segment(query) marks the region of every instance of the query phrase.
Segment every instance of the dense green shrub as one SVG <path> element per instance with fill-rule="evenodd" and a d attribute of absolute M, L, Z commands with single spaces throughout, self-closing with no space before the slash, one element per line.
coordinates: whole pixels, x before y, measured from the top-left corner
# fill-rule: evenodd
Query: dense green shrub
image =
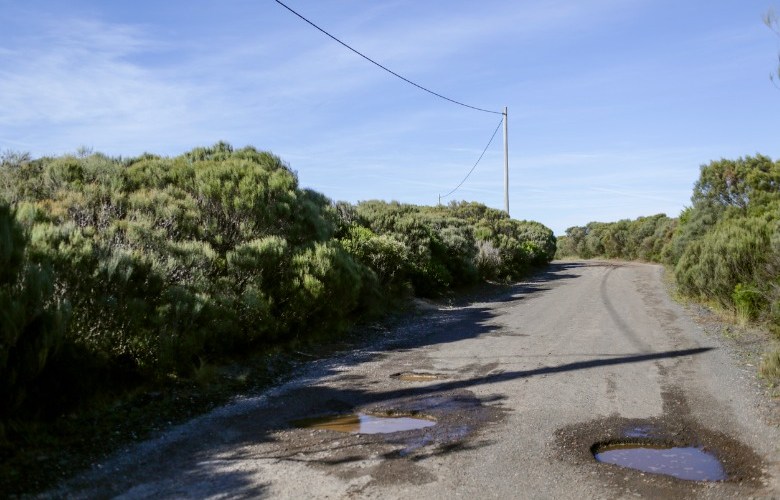
<path fill-rule="evenodd" d="M 67 315 L 67 307 L 52 299 L 52 279 L 48 269 L 29 262 L 26 250 L 26 239 L 22 228 L 15 220 L 13 212 L 7 204 L 0 202 L 0 440 L 4 435 L 2 421 L 12 415 L 24 404 L 47 362 L 57 351 L 61 344 Z"/>
<path fill-rule="evenodd" d="M 768 224 L 758 219 L 740 219 L 724 221 L 702 238 L 690 244 L 686 249 L 675 268 L 675 273 L 680 290 L 689 295 L 716 300 L 726 307 L 730 306 L 733 302 L 735 288 L 739 285 L 747 289 L 760 278 L 757 273 L 763 265 L 769 249 L 769 241 Z"/>
<path fill-rule="evenodd" d="M 720 302 L 724 307 L 733 309 L 744 319 L 762 317 L 779 326 L 774 304 L 778 297 L 780 249 L 775 242 L 780 236 L 780 162 L 775 162 L 762 155 L 735 160 L 720 160 L 701 167 L 701 175 L 694 188 L 692 199 L 693 205 L 682 215 L 675 248 L 676 274 L 683 279 L 683 285 L 690 293 Z"/>
<path fill-rule="evenodd" d="M 248 148 L 236 151 L 222 143 L 210 148 L 199 148 L 177 158 L 165 159 L 149 155 L 120 162 L 98 155 L 43 160 L 39 178 L 22 176 L 20 167 L 3 169 L 4 178 L 15 178 L 20 220 L 31 229 L 30 251 L 33 262 L 53 267 L 57 299 L 68 299 L 74 309 L 66 339 L 107 360 L 128 359 L 139 372 L 155 377 L 173 373 L 187 374 L 201 356 L 219 356 L 245 346 L 262 344 L 285 336 L 294 325 L 322 314 L 292 299 L 301 294 L 292 284 L 300 273 L 300 283 L 312 283 L 303 258 L 331 237 L 335 229 L 329 201 L 316 193 L 299 189 L 295 175 L 277 157 Z M 319 264 L 311 272 L 322 271 L 326 280 L 340 281 L 339 272 L 355 275 L 348 265 L 335 266 L 336 271 L 323 270 L 323 250 L 315 251 Z M 352 308 L 341 307 L 338 314 L 348 316 Z M 30 184 L 42 184 L 34 189 L 25 189 Z M 302 308 L 293 314 L 290 307 Z"/>
<path fill-rule="evenodd" d="M 510 220 L 504 213 L 475 203 L 455 203 L 445 207 L 421 207 L 391 202 L 334 203 L 321 194 L 299 187 L 296 175 L 277 156 L 249 147 L 237 150 L 224 142 L 169 158 L 146 154 L 136 158 L 114 159 L 87 151 L 55 158 L 30 159 L 29 155 L 5 153 L 0 157 L 0 197 L 15 208 L 0 213 L 3 263 L 0 292 L 3 331 L 0 371 L 6 419 L 26 392 L 47 403 L 40 411 L 56 413 L 87 399 L 96 391 L 119 390 L 137 381 L 196 376 L 205 364 L 219 358 L 340 329 L 357 316 L 380 312 L 395 300 L 413 293 L 429 297 L 486 278 L 518 278 L 531 267 L 546 264 L 552 257 L 556 243 L 551 231 L 538 223 Z"/>
<path fill-rule="evenodd" d="M 362 263 L 379 286 L 383 287 L 384 291 L 383 295 L 391 295 L 403 294 L 407 286 L 411 265 L 408 247 L 392 235 L 378 235 L 369 228 L 357 225 L 352 225 L 340 241 L 344 249 L 358 262 Z"/>
<path fill-rule="evenodd" d="M 583 227 L 570 227 L 564 237 L 559 238 L 557 256 L 601 257 L 645 260 L 665 263 L 674 267 L 676 279 L 683 293 L 733 311 L 742 321 L 765 320 L 780 332 L 780 163 L 760 155 L 734 160 L 718 160 L 702 166 L 700 176 L 693 189 L 692 206 L 685 209 L 677 220 L 661 215 L 609 223 L 592 222 Z"/>
<path fill-rule="evenodd" d="M 533 267 L 547 264 L 555 255 L 556 241 L 552 231 L 539 223 L 509 219 L 505 213 L 476 203 L 454 202 L 447 206 L 421 207 L 393 202 L 369 201 L 359 203 L 351 219 L 353 223 L 371 229 L 373 233 L 390 235 L 405 246 L 408 252 L 405 273 L 417 294 L 425 296 L 435 295 L 451 286 L 466 285 L 482 279 L 516 279 Z"/>
<path fill-rule="evenodd" d="M 663 261 L 673 237 L 678 222 L 674 219 L 670 219 L 664 213 L 648 217 L 641 217 L 635 220 L 623 220 L 613 223 L 604 223 L 592 222 L 583 227 L 572 227 L 566 230 L 566 236 L 560 238 L 556 255 L 560 258 L 571 256 L 579 256 L 584 258 L 603 257 L 628 260 Z"/>

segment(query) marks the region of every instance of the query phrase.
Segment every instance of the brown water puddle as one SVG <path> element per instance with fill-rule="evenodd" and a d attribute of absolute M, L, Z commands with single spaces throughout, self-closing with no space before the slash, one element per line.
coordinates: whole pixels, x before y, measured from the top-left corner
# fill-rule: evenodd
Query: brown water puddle
<path fill-rule="evenodd" d="M 649 444 L 620 443 L 594 447 L 594 457 L 598 462 L 608 463 L 649 473 L 666 475 L 685 480 L 702 481 L 719 481 L 726 480 L 727 476 L 721 463 L 715 456 L 698 447 L 678 447 Z"/>
<path fill-rule="evenodd" d="M 311 429 L 322 429 L 355 434 L 383 434 L 420 429 L 436 425 L 435 421 L 426 418 L 403 416 L 375 416 L 361 413 L 331 416 L 315 418 L 300 419 L 293 422 L 296 427 Z"/>

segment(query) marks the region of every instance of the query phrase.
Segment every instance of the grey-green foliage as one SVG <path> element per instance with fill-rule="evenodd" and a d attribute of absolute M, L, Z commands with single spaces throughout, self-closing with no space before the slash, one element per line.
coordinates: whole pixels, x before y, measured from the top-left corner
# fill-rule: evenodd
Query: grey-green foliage
<path fill-rule="evenodd" d="M 371 233 L 386 236 L 403 245 L 404 252 L 395 252 L 399 257 L 392 260 L 401 264 L 394 276 L 405 276 L 417 294 L 425 296 L 435 295 L 453 286 L 470 284 L 482 279 L 511 279 L 520 277 L 533 267 L 547 264 L 555 254 L 555 239 L 551 230 L 539 223 L 509 219 L 505 213 L 477 203 L 455 202 L 447 206 L 425 207 L 403 204 L 395 202 L 367 201 L 358 204 L 354 213 L 346 212 L 354 225 L 370 229 Z"/>
<path fill-rule="evenodd" d="M 10 178 L 21 221 L 29 228 L 31 260 L 53 267 L 57 299 L 68 299 L 74 308 L 66 338 L 106 359 L 126 359 L 147 375 L 187 374 L 198 357 L 218 356 L 246 346 L 263 344 L 283 337 L 309 318 L 322 317 L 322 304 L 329 300 L 339 305 L 336 315 L 346 318 L 354 308 L 353 300 L 335 301 L 325 293 L 315 293 L 314 281 L 326 280 L 326 289 L 356 295 L 361 285 L 359 273 L 344 263 L 343 251 L 328 244 L 335 232 L 335 216 L 325 196 L 299 188 L 295 174 L 275 156 L 249 148 L 237 150 L 221 142 L 210 148 L 199 148 L 177 158 L 162 158 L 151 155 L 121 161 L 94 154 L 44 159 L 35 164 L 36 176 L 15 165 L 3 169 L 4 178 Z"/>
<path fill-rule="evenodd" d="M 8 204 L 0 202 L 0 422 L 23 404 L 31 387 L 51 356 L 55 354 L 61 342 L 65 324 L 67 308 L 52 300 L 52 283 L 50 271 L 41 266 L 29 262 L 26 250 L 26 238 L 22 228 L 16 221 L 13 213 Z M 0 424 L 0 439 L 3 433 Z"/>
<path fill-rule="evenodd" d="M 675 220 L 662 215 L 608 223 L 592 222 L 583 227 L 571 227 L 558 242 L 558 256 L 604 257 L 662 262 L 673 266 L 681 292 L 697 298 L 720 304 L 722 308 L 731 309 L 743 320 L 763 319 L 780 330 L 780 163 L 762 155 L 731 160 L 721 159 L 702 166 L 700 176 L 694 186 L 691 205 Z"/>
<path fill-rule="evenodd" d="M 11 316 L 21 290 L 37 293 L 24 314 L 55 320 L 58 303 L 68 304 L 70 313 L 66 329 L 60 321 L 26 338 L 61 339 L 62 349 L 56 350 L 54 340 L 43 342 L 54 355 L 41 357 L 42 378 L 50 382 L 49 393 L 59 406 L 86 398 L 101 385 L 121 384 L 129 380 L 192 376 L 204 362 L 323 332 L 337 331 L 352 319 L 378 311 L 411 292 L 429 296 L 485 278 L 518 277 L 532 266 L 548 263 L 555 243 L 550 230 L 539 224 L 509 220 L 503 213 L 477 204 L 454 204 L 447 207 L 419 207 L 386 202 L 334 203 L 318 192 L 300 188 L 295 174 L 278 156 L 249 147 L 236 150 L 225 142 L 170 158 L 148 154 L 120 160 L 89 151 L 53 158 L 32 159 L 25 155 L 6 154 L 0 167 L 0 195 L 16 209 L 10 248 L 27 247 L 22 260 L 12 266 L 15 277 L 1 310 Z M 488 247 L 494 248 L 489 267 L 483 257 Z M 6 353 L 9 367 L 15 355 Z"/>
<path fill-rule="evenodd" d="M 578 256 L 586 258 L 603 257 L 632 260 L 663 261 L 677 224 L 676 219 L 671 219 L 662 214 L 639 218 L 635 220 L 623 220 L 613 223 L 592 222 L 582 227 L 572 227 L 566 230 L 566 236 L 559 239 L 557 257 Z"/>
<path fill-rule="evenodd" d="M 702 166 L 700 177 L 694 188 L 691 208 L 684 212 L 677 235 L 675 271 L 681 284 L 689 293 L 720 302 L 723 306 L 734 309 L 744 318 L 762 317 L 768 319 L 776 327 L 780 327 L 779 319 L 774 313 L 779 295 L 780 276 L 776 272 L 780 251 L 773 242 L 780 238 L 780 163 L 761 155 L 733 160 L 721 160 Z"/>
<path fill-rule="evenodd" d="M 726 306 L 731 304 L 735 287 L 741 283 L 744 285 L 756 282 L 770 250 L 770 229 L 767 223 L 759 219 L 741 218 L 717 226 L 702 237 L 689 245 L 676 265 L 676 277 L 681 290 L 691 295 L 714 298 Z"/>

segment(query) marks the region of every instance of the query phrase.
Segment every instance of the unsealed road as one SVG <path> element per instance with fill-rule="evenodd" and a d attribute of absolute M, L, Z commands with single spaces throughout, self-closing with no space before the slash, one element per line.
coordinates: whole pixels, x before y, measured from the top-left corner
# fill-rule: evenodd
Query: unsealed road
<path fill-rule="evenodd" d="M 372 347 L 334 359 L 315 362 L 292 381 L 261 396 L 247 398 L 191 422 L 113 458 L 53 492 L 52 496 L 151 498 L 456 498 L 607 498 L 640 496 L 657 497 L 780 497 L 780 433 L 767 406 L 757 407 L 761 397 L 750 368 L 741 367 L 717 337 L 706 335 L 680 306 L 669 299 L 659 266 L 592 262 L 556 263 L 534 279 L 467 306 L 426 310 Z M 647 474 L 595 462 L 589 448 L 596 443 L 622 439 L 638 435 L 679 445 L 703 446 L 719 457 L 731 479 L 723 482 L 700 483 Z M 419 414 L 437 420 L 433 427 L 382 435 L 348 434 L 327 430 L 297 428 L 290 422 L 305 417 L 353 412 Z M 405 380 L 397 375 L 406 371 L 437 377 L 432 380 Z"/>

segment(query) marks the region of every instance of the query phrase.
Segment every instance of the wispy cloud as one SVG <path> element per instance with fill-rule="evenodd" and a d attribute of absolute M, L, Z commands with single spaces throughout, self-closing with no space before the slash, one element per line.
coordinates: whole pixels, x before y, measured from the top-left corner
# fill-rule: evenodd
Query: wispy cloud
<path fill-rule="evenodd" d="M 737 22 L 732 15 L 756 7 L 724 3 L 705 7 L 710 24 L 693 22 L 697 3 L 680 7 L 680 16 L 690 15 L 690 27 L 682 30 L 687 18 L 670 21 L 664 7 L 650 0 L 539 0 L 430 3 L 399 0 L 376 2 L 310 2 L 290 0 L 291 5 L 367 55 L 430 89 L 483 108 L 510 107 L 510 186 L 513 214 L 554 222 L 562 211 L 577 222 L 675 210 L 686 203 L 700 163 L 719 157 L 777 151 L 772 129 L 780 99 L 765 77 L 776 58 L 776 40 L 760 23 L 760 10 Z M 111 2 L 83 1 L 60 20 L 42 12 L 57 4 L 42 1 L 16 5 L 10 18 L 16 29 L 0 36 L 0 148 L 20 149 L 37 155 L 70 151 L 83 144 L 110 154 L 132 155 L 146 150 L 169 155 L 224 138 L 237 146 L 249 144 L 276 152 L 299 172 L 301 183 L 341 199 L 389 198 L 428 203 L 457 184 L 470 169 L 496 125 L 497 117 L 461 109 L 403 83 L 336 44 L 271 2 L 227 2 L 218 8 L 224 19 L 151 3 L 131 14 Z M 453 198 L 474 198 L 496 207 L 502 206 L 502 156 L 500 134 L 474 173 Z M 756 49 L 765 34 L 766 55 Z"/>
<path fill-rule="evenodd" d="M 76 140 L 75 145 L 92 140 L 107 140 L 114 145 L 122 136 L 141 141 L 167 129 L 185 128 L 196 91 L 184 82 L 166 80 L 151 70 L 131 61 L 131 57 L 160 45 L 139 28 L 84 20 L 72 20 L 67 23 L 45 23 L 42 29 L 46 36 L 38 38 L 31 37 L 13 50 L 4 50 L 0 57 L 0 122 L 35 136 L 37 128 L 55 136 L 50 138 L 55 145 L 64 138 Z M 79 138 L 72 137 L 78 133 L 85 134 Z M 0 136 L 7 134 L 0 127 Z"/>

